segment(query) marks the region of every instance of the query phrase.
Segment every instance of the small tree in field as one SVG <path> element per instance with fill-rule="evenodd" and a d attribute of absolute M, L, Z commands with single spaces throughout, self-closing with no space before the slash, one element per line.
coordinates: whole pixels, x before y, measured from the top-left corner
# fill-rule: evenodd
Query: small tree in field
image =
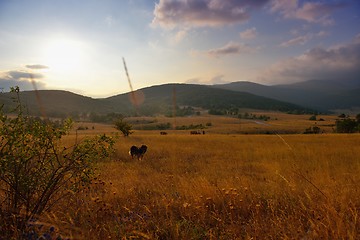
<path fill-rule="evenodd" d="M 358 114 L 357 114 L 355 118 L 356 118 L 357 123 L 360 124 L 360 113 Z"/>
<path fill-rule="evenodd" d="M 343 119 L 337 120 L 335 124 L 336 128 L 336 132 L 341 133 L 353 133 L 357 131 L 359 131 L 359 125 L 357 121 L 354 119 L 347 118 Z"/>
<path fill-rule="evenodd" d="M 5 239 L 12 239 L 16 232 L 22 232 L 26 226 L 26 222 L 48 210 L 67 196 L 76 192 L 83 186 L 90 182 L 93 172 L 93 166 L 96 161 L 109 155 L 115 141 L 104 135 L 85 140 L 70 147 L 66 147 L 60 142 L 61 138 L 69 132 L 72 124 L 70 119 L 57 126 L 49 121 L 38 119 L 23 115 L 19 98 L 19 87 L 11 89 L 17 96 L 18 107 L 14 110 L 15 117 L 9 117 L 4 114 L 0 105 L 0 231 Z"/>
<path fill-rule="evenodd" d="M 316 115 L 312 115 L 309 119 L 309 120 L 314 121 L 316 121 Z"/>
<path fill-rule="evenodd" d="M 123 133 L 124 136 L 126 137 L 133 133 L 132 129 L 132 125 L 126 122 L 123 118 L 119 118 L 114 124 L 115 124 L 115 128 Z"/>

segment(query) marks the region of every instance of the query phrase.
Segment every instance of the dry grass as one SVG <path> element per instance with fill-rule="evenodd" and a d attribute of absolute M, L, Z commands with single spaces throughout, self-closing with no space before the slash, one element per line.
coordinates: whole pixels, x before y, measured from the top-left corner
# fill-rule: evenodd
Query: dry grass
<path fill-rule="evenodd" d="M 46 216 L 43 221 L 55 224 L 61 233 L 74 238 L 89 239 L 337 239 L 360 239 L 360 188 L 359 184 L 360 178 L 360 138 L 358 134 L 346 135 L 334 134 L 312 135 L 252 135 L 216 134 L 221 131 L 225 133 L 238 132 L 238 119 L 212 118 L 203 117 L 189 120 L 189 118 L 177 119 L 178 124 L 213 122 L 213 126 L 207 130 L 207 135 L 189 135 L 187 131 L 171 131 L 165 136 L 160 136 L 158 131 L 136 131 L 131 137 L 118 139 L 115 152 L 111 160 L 99 162 L 98 175 L 91 187 L 71 199 L 67 199 L 55 209 L 54 214 Z M 140 145 L 146 143 L 149 148 L 142 162 L 130 160 L 128 150 L 131 145 Z M 78 140 L 84 136 L 100 132 L 110 133 L 114 131 L 111 127 L 98 125 L 93 129 L 87 130 L 78 134 Z M 273 126 L 273 122 L 286 123 L 292 121 L 280 118 L 269 122 Z M 66 141 L 70 143 L 76 139 L 73 133 Z M 296 122 L 308 123 L 308 116 Z M 170 119 L 157 119 L 164 122 Z M 241 126 L 240 131 L 244 130 L 245 126 Z"/>
<path fill-rule="evenodd" d="M 265 115 L 270 117 L 270 120 L 266 121 L 257 120 L 232 118 L 224 116 L 217 116 L 202 114 L 204 115 L 193 117 L 179 117 L 175 119 L 174 118 L 160 117 L 148 117 L 128 118 L 128 120 L 134 123 L 139 122 L 139 124 L 134 124 L 137 128 L 141 129 L 141 127 L 152 126 L 163 123 L 170 123 L 173 127 L 174 123 L 178 126 L 186 125 L 187 126 L 191 124 L 195 125 L 200 124 L 204 126 L 208 123 L 212 124 L 211 128 L 206 129 L 207 132 L 215 134 L 265 134 L 277 132 L 277 133 L 296 134 L 303 133 L 306 128 L 316 126 L 320 127 L 321 131 L 325 133 L 332 133 L 336 118 L 338 117 L 330 115 L 318 115 L 317 120 L 321 119 L 324 121 L 310 121 L 309 119 L 311 115 L 291 115 L 279 112 L 263 112 L 259 111 L 253 112 L 247 111 L 258 116 Z M 187 130 L 184 134 L 188 134 Z M 178 130 L 176 134 L 180 133 Z"/>

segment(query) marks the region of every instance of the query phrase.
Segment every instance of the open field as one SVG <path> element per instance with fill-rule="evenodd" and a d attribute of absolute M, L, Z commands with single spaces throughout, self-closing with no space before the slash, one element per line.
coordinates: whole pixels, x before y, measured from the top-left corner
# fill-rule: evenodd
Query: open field
<path fill-rule="evenodd" d="M 190 135 L 188 131 L 169 131 L 168 135 L 161 136 L 158 131 L 146 131 L 138 130 L 128 138 L 120 136 L 117 141 L 114 154 L 108 159 L 99 162 L 97 177 L 89 188 L 69 199 L 65 199 L 50 213 L 42 219 L 45 224 L 54 225 L 61 234 L 77 239 L 360 239 L 360 233 L 360 174 L 360 134 L 330 134 L 308 135 L 295 134 L 281 135 L 257 135 L 230 134 L 231 130 L 236 134 L 237 126 L 234 119 L 206 119 L 198 118 L 192 122 L 188 119 L 177 119 L 179 124 L 197 124 L 212 121 L 212 127 L 206 130 L 206 135 Z M 95 125 L 93 130 L 89 124 L 89 130 L 74 132 L 63 141 L 67 145 L 88 135 L 102 133 L 113 134 L 114 130 L 111 126 Z M 142 161 L 132 160 L 128 154 L 129 146 L 146 144 L 149 148 Z M 309 121 L 307 116 L 297 121 L 306 125 Z M 281 122 L 293 121 L 278 119 L 268 123 Z M 257 125 L 249 124 L 248 129 Z"/>
<path fill-rule="evenodd" d="M 337 116 L 331 115 L 318 115 L 317 119 L 323 119 L 320 121 L 312 121 L 308 119 L 312 116 L 310 115 L 294 115 L 278 112 L 270 112 L 252 111 L 251 113 L 257 116 L 265 115 L 271 118 L 267 121 L 265 121 L 254 119 L 241 119 L 234 117 L 208 115 L 206 114 L 200 116 L 180 117 L 175 118 L 165 117 L 138 117 L 126 118 L 125 120 L 131 123 L 136 130 L 154 130 L 142 132 L 143 134 L 150 133 L 159 133 L 159 130 L 155 130 L 157 125 L 170 123 L 171 128 L 183 126 L 198 125 L 202 124 L 205 128 L 204 130 L 208 133 L 217 134 L 270 134 L 283 133 L 287 134 L 291 133 L 296 134 L 300 134 L 304 132 L 306 128 L 316 126 L 320 127 L 322 133 L 334 133 L 334 126 Z M 88 123 L 78 123 L 77 126 L 88 127 L 87 131 L 81 131 L 81 134 L 108 133 L 117 131 L 111 125 L 107 125 Z M 177 134 L 188 134 L 190 131 L 172 130 L 165 130 L 170 133 Z M 211 126 L 205 126 L 210 123 Z"/>

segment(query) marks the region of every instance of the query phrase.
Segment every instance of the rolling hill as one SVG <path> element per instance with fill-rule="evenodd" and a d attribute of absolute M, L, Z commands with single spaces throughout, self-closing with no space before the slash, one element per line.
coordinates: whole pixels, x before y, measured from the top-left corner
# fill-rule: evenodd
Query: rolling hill
<path fill-rule="evenodd" d="M 157 109 L 158 112 L 163 112 L 169 109 L 173 104 L 175 90 L 176 104 L 182 106 L 186 106 L 197 107 L 205 109 L 218 109 L 245 108 L 280 111 L 286 112 L 291 111 L 297 111 L 302 112 L 308 110 L 300 106 L 293 104 L 256 95 L 244 92 L 238 92 L 222 89 L 213 88 L 209 86 L 190 84 L 165 84 L 163 85 L 155 86 L 144 88 L 139 91 L 145 96 L 145 100 L 143 104 L 139 106 L 139 110 L 143 111 L 147 109 Z M 122 103 L 127 102 L 130 107 L 129 94 L 127 93 L 108 98 L 107 101 L 115 103 Z"/>
<path fill-rule="evenodd" d="M 235 91 L 246 92 L 265 97 L 276 99 L 278 100 L 292 103 L 306 107 L 323 111 L 330 111 L 338 109 L 343 109 L 360 108 L 360 81 L 336 81 L 314 80 L 285 85 L 276 85 L 270 86 L 249 82 L 242 82 L 244 81 L 229 83 L 230 84 L 214 85 L 213 87 Z"/>
<path fill-rule="evenodd" d="M 246 108 L 300 113 L 309 111 L 310 110 L 298 105 L 255 95 L 250 93 L 234 91 L 202 85 L 180 84 L 163 84 L 165 85 L 154 86 L 141 89 L 135 92 L 136 97 L 137 109 L 130 101 L 132 94 L 130 93 L 121 94 L 107 98 L 99 99 L 95 99 L 83 96 L 66 91 L 50 90 L 30 91 L 20 92 L 20 99 L 27 112 L 32 115 L 40 115 L 42 109 L 48 116 L 58 117 L 83 115 L 84 116 L 92 113 L 99 114 L 120 113 L 124 115 L 131 115 L 135 113 L 142 115 L 149 115 L 166 114 L 171 110 L 175 100 L 177 106 L 195 107 L 205 109 L 217 109 L 226 110 L 237 108 Z M 13 93 L 0 93 L 0 103 L 4 104 L 5 111 L 8 111 L 16 105 L 11 99 L 17 96 Z M 40 101 L 38 99 L 36 94 L 38 94 Z"/>
<path fill-rule="evenodd" d="M 68 116 L 75 114 L 86 112 L 92 112 L 107 113 L 107 106 L 106 102 L 101 100 L 83 96 L 66 91 L 58 90 L 40 90 L 38 91 L 25 91 L 19 93 L 20 101 L 22 105 L 25 112 L 31 115 L 41 115 L 41 112 L 45 112 L 49 116 L 59 117 Z M 4 104 L 4 110 L 7 112 L 14 108 L 16 105 L 16 93 L 2 93 L 0 96 L 0 103 Z"/>

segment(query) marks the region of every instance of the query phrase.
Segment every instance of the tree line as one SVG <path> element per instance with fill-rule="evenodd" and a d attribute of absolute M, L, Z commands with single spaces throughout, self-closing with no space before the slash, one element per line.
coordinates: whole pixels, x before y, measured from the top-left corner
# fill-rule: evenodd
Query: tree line
<path fill-rule="evenodd" d="M 344 114 L 338 115 L 339 119 L 336 120 L 335 125 L 335 131 L 338 133 L 351 133 L 360 132 L 360 113 L 358 114 L 357 114 L 355 118 L 351 118 L 350 116 Z"/>

